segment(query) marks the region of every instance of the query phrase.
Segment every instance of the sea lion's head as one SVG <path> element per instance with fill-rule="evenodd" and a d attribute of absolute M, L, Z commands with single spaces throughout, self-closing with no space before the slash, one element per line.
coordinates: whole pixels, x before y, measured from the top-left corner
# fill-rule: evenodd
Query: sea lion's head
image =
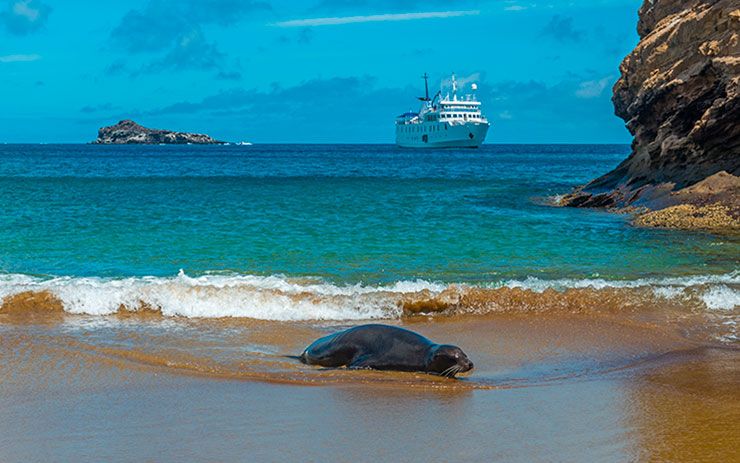
<path fill-rule="evenodd" d="M 451 345 L 437 345 L 431 350 L 427 365 L 428 372 L 448 377 L 453 377 L 457 374 L 466 372 L 471 370 L 475 367 L 463 351 L 459 347 Z"/>

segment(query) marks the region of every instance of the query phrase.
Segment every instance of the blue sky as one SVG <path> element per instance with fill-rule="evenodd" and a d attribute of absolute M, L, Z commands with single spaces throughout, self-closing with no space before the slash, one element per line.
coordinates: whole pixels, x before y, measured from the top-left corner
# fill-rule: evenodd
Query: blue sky
<path fill-rule="evenodd" d="M 132 0 L 128 2 L 67 0 L 0 0 L 0 142 L 86 142 L 95 139 L 97 128 L 130 117 L 146 126 L 207 133 L 222 140 L 263 142 L 350 142 L 393 143 L 393 116 L 417 106 L 415 98 L 423 92 L 422 72 L 430 73 L 434 90 L 454 71 L 463 82 L 477 82 L 485 112 L 493 124 L 488 143 L 627 143 L 631 139 L 622 121 L 612 114 L 611 87 L 618 77 L 620 60 L 637 44 L 636 23 L 640 0 L 353 0 Z"/>

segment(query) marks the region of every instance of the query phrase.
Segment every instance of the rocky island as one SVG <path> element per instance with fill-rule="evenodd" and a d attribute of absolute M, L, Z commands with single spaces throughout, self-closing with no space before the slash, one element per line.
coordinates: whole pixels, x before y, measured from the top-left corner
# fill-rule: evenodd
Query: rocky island
<path fill-rule="evenodd" d="M 635 220 L 636 225 L 661 227 L 740 230 L 740 68 L 740 9 L 736 0 L 645 0 L 640 9 L 638 27 L 639 43 L 620 65 L 621 76 L 613 89 L 613 99 L 616 115 L 625 120 L 627 128 L 634 137 L 631 155 L 612 171 L 580 187 L 560 200 L 561 206 L 630 209 L 643 212 Z"/>
<path fill-rule="evenodd" d="M 225 142 L 216 140 L 207 135 L 146 128 L 131 120 L 123 120 L 112 126 L 100 128 L 98 132 L 98 137 L 94 144 L 224 144 Z"/>

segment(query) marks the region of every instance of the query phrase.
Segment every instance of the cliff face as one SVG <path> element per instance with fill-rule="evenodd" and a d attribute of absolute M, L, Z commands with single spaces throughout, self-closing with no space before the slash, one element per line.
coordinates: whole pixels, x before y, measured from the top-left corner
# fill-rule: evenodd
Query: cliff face
<path fill-rule="evenodd" d="M 168 130 L 150 129 L 142 126 L 131 120 L 124 120 L 115 125 L 99 129 L 98 137 L 94 144 L 203 144 L 223 144 L 224 142 L 218 141 L 206 135 L 189 133 L 166 131 Z"/>
<path fill-rule="evenodd" d="M 634 137 L 631 155 L 614 170 L 586 185 L 563 199 L 563 206 L 607 207 L 646 203 L 671 191 L 687 187 L 721 171 L 737 176 L 740 172 L 740 8 L 737 0 L 645 0 L 639 11 L 638 31 L 641 41 L 620 65 L 621 77 L 614 87 L 613 101 L 616 114 L 626 121 L 627 127 Z"/>

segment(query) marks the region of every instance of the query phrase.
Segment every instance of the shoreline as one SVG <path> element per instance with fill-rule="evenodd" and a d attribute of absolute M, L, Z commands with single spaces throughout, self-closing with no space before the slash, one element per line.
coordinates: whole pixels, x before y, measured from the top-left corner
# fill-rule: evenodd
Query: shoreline
<path fill-rule="evenodd" d="M 693 231 L 705 231 L 718 234 L 740 234 L 740 177 L 721 171 L 696 183 L 675 191 L 673 184 L 665 184 L 646 186 L 634 190 L 622 188 L 606 193 L 594 194 L 585 192 L 582 187 L 578 187 L 571 193 L 560 196 L 553 201 L 554 205 L 561 207 L 592 208 L 604 208 L 610 212 L 631 214 L 633 218 L 631 222 L 635 226 L 649 228 L 658 228 Z"/>

